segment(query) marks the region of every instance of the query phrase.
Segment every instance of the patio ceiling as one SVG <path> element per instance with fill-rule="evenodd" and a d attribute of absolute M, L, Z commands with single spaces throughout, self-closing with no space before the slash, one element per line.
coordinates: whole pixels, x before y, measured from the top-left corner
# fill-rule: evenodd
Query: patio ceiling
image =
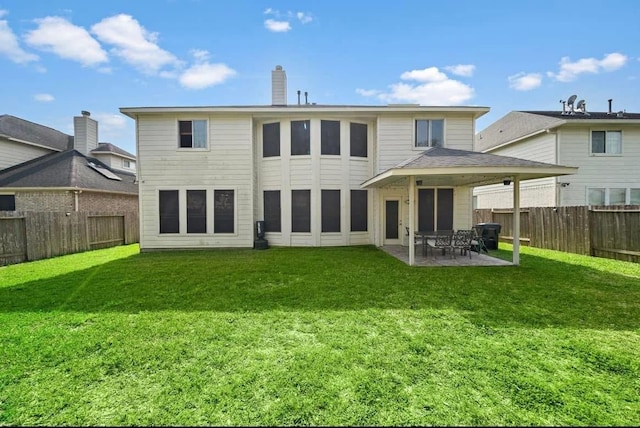
<path fill-rule="evenodd" d="M 517 158 L 496 155 L 462 150 L 439 148 L 430 148 L 375 176 L 361 184 L 361 188 L 376 187 L 381 187 L 389 185 L 407 185 L 409 177 L 414 177 L 417 181 L 422 180 L 422 186 L 477 186 L 500 183 L 517 178 L 524 180 L 574 174 L 578 171 L 578 167 L 570 167 L 526 160 Z"/>

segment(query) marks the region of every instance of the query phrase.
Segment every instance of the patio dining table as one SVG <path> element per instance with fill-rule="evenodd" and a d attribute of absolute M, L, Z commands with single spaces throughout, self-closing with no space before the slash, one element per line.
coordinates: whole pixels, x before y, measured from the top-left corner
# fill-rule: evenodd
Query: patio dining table
<path fill-rule="evenodd" d="M 416 237 L 419 237 L 421 241 L 422 245 L 422 255 L 425 256 L 427 255 L 428 240 L 433 240 L 436 238 L 437 232 L 435 231 L 415 231 L 414 233 Z"/>

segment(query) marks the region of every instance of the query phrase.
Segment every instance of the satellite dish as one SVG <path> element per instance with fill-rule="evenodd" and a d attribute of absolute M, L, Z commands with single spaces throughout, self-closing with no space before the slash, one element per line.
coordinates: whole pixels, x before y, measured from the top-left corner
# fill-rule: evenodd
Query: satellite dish
<path fill-rule="evenodd" d="M 579 101 L 578 102 L 578 103 L 576 107 L 579 111 L 580 110 L 584 108 L 585 101 L 584 99 Z"/>
<path fill-rule="evenodd" d="M 570 106 L 572 106 L 574 103 L 577 97 L 577 95 L 571 95 L 567 101 L 567 104 Z"/>

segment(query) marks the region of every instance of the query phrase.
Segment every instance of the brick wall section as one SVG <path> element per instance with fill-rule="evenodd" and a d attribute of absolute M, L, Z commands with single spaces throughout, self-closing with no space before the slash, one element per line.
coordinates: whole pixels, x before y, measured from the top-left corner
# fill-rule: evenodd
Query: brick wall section
<path fill-rule="evenodd" d="M 74 211 L 74 194 L 67 191 L 51 191 L 47 192 L 37 191 L 31 192 L 16 192 L 15 199 L 16 211 L 30 211 L 53 212 L 69 212 Z"/>
<path fill-rule="evenodd" d="M 72 191 L 51 191 L 47 192 L 41 191 L 26 192 L 15 192 L 16 211 L 60 212 L 71 212 L 75 211 L 75 197 Z M 138 199 L 137 195 L 125 195 L 83 191 L 78 196 L 78 211 L 83 212 L 138 212 Z"/>
<path fill-rule="evenodd" d="M 83 191 L 79 196 L 79 205 L 78 210 L 82 212 L 101 212 L 105 211 L 112 212 L 138 212 L 138 195 L 129 195 L 113 194 L 94 192 L 89 192 Z"/>

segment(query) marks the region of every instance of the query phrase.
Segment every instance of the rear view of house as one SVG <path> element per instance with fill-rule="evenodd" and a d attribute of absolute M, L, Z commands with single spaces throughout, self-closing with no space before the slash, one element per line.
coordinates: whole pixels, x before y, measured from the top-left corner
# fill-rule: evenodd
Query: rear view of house
<path fill-rule="evenodd" d="M 266 237 L 271 245 L 288 246 L 391 245 L 408 245 L 407 231 L 470 228 L 472 221 L 472 187 L 478 183 L 497 183 L 520 174 L 523 179 L 572 172 L 557 166 L 472 152 L 476 119 L 490 110 L 486 107 L 456 106 L 438 107 L 409 104 L 377 106 L 320 105 L 303 102 L 288 105 L 285 71 L 279 65 L 272 72 L 272 105 L 262 106 L 124 107 L 119 110 L 136 121 L 142 250 L 175 248 L 253 247 L 256 221 L 265 221 Z"/>

